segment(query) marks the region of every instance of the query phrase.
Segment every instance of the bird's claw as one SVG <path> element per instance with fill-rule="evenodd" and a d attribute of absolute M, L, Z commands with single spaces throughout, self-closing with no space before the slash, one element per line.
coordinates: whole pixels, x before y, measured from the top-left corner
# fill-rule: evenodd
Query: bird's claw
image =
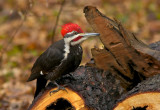
<path fill-rule="evenodd" d="M 66 87 L 60 86 L 60 90 L 63 90 L 67 92 L 68 94 L 68 91 L 64 88 Z"/>
<path fill-rule="evenodd" d="M 67 92 L 68 94 L 68 91 L 64 88 L 66 87 L 60 86 L 55 90 L 51 91 L 50 92 L 50 97 L 51 95 L 51 94 L 59 91 L 59 90 L 63 90 Z"/>

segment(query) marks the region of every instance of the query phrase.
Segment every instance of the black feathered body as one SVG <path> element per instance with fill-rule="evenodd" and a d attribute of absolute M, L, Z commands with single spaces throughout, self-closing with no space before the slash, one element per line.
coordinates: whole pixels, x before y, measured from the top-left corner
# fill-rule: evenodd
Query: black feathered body
<path fill-rule="evenodd" d="M 82 49 L 80 45 L 72 46 L 70 46 L 69 52 L 66 59 L 64 59 L 64 53 L 65 53 L 64 49 L 65 47 L 64 40 L 60 40 L 51 45 L 45 52 L 40 55 L 34 64 L 31 70 L 31 74 L 29 78 L 28 77 L 28 81 L 33 81 L 31 80 L 37 79 L 37 86 L 38 91 L 36 95 L 40 92 L 40 88 L 42 88 L 41 85 L 44 88 L 45 85 L 47 80 L 49 80 L 53 81 L 59 78 L 63 75 L 67 74 L 74 71 L 79 65 L 81 61 L 82 57 L 82 53 L 83 53 Z M 40 87 L 38 89 L 38 85 Z M 43 85 L 40 84 L 42 83 Z"/>
<path fill-rule="evenodd" d="M 61 40 L 51 45 L 45 52 L 41 54 L 34 64 L 31 70 L 31 74 L 28 80 L 29 81 L 31 81 L 38 78 L 38 77 L 43 76 L 40 73 L 41 70 L 44 75 L 44 77 L 48 80 L 54 80 L 58 78 L 59 77 L 53 77 L 58 75 L 54 75 L 55 74 L 59 74 L 64 75 L 69 73 L 70 72 L 74 71 L 79 65 L 81 61 L 82 57 L 82 49 L 80 45 L 72 46 L 70 46 L 69 53 L 67 57 L 67 59 L 63 60 L 64 58 L 64 40 Z M 52 77 L 50 74 L 48 74 L 52 72 L 54 73 Z"/>

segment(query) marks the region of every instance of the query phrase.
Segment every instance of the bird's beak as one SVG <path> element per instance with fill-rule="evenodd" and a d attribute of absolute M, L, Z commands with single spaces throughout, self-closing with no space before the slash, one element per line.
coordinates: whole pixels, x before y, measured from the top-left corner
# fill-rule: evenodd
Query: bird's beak
<path fill-rule="evenodd" d="M 88 37 L 95 36 L 99 36 L 101 34 L 97 33 L 80 33 L 79 36 Z"/>
<path fill-rule="evenodd" d="M 99 36 L 101 34 L 97 33 L 80 33 L 78 34 L 74 36 L 73 36 L 71 41 L 74 41 L 70 43 L 72 44 L 70 45 L 74 45 L 79 44 L 85 40 L 92 36 Z"/>

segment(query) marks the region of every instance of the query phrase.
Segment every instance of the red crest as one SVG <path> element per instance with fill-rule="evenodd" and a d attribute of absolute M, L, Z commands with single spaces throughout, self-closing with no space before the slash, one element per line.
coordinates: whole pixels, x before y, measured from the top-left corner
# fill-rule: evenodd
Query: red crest
<path fill-rule="evenodd" d="M 61 33 L 64 38 L 65 34 L 69 33 L 67 32 L 77 31 L 79 33 L 83 33 L 83 29 L 82 31 L 81 27 L 76 24 L 72 23 L 68 23 L 62 26 L 62 28 Z"/>

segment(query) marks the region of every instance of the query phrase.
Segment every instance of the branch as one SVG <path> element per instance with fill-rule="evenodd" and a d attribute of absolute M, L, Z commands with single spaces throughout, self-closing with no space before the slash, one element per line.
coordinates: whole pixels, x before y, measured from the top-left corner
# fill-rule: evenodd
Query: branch
<path fill-rule="evenodd" d="M 63 0 L 61 4 L 61 6 L 58 13 L 56 20 L 55 25 L 52 32 L 51 37 L 52 37 L 51 40 L 53 44 L 54 40 L 54 39 L 57 27 L 59 21 L 60 15 L 63 9 L 65 2 L 65 0 Z"/>

